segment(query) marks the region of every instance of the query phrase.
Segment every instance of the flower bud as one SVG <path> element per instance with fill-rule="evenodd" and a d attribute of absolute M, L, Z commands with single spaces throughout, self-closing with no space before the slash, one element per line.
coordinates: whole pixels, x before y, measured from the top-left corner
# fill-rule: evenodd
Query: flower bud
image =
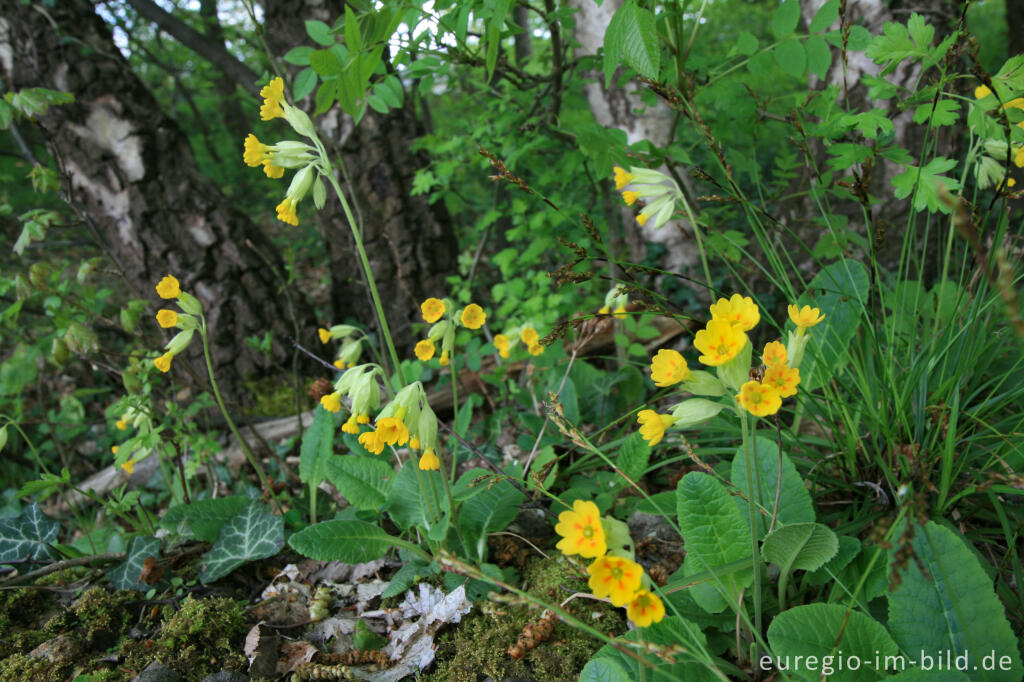
<path fill-rule="evenodd" d="M 188 345 L 193 337 L 194 331 L 190 329 L 182 331 L 176 335 L 167 343 L 165 347 L 167 351 L 174 355 L 181 353 Z"/>
<path fill-rule="evenodd" d="M 178 298 L 178 303 L 181 309 L 185 312 L 192 315 L 198 315 L 202 314 L 202 304 L 192 295 L 183 291 Z"/>
<path fill-rule="evenodd" d="M 718 414 L 726 406 L 722 403 L 700 398 L 693 398 L 677 404 L 673 409 L 671 414 L 677 421 L 672 425 L 677 428 L 688 428 L 704 422 Z"/>
<path fill-rule="evenodd" d="M 741 386 L 749 380 L 749 373 L 752 354 L 752 346 L 748 339 L 743 348 L 737 355 L 723 365 L 719 366 L 717 371 L 718 377 L 726 386 L 738 392 Z"/>
<path fill-rule="evenodd" d="M 309 164 L 297 172 L 293 177 L 286 194 L 293 202 L 298 203 L 308 192 L 312 185 L 315 175 L 314 164 Z"/>

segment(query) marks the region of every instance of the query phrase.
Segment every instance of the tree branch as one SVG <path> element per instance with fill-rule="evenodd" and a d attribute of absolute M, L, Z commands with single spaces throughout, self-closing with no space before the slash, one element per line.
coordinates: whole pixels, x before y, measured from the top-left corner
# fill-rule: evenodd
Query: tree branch
<path fill-rule="evenodd" d="M 126 0 L 141 16 L 154 23 L 184 45 L 208 61 L 239 85 L 253 94 L 259 94 L 255 84 L 258 74 L 232 55 L 219 43 L 211 40 L 171 14 L 162 9 L 151 0 Z"/>

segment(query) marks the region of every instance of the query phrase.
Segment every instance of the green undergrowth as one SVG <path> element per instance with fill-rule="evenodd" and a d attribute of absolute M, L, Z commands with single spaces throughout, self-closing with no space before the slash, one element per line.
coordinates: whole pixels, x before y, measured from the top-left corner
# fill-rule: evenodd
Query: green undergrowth
<path fill-rule="evenodd" d="M 542 610 L 496 602 L 482 601 L 462 622 L 438 638 L 436 670 L 421 679 L 437 682 L 478 679 L 481 673 L 497 680 L 508 678 L 529 678 L 541 680 L 577 680 L 582 667 L 602 644 L 594 638 L 559 621 L 547 639 L 525 653 L 520 661 L 509 656 L 509 648 L 514 645 L 528 623 L 540 621 Z M 575 592 L 586 592 L 588 588 L 581 575 L 572 568 L 563 556 L 556 559 L 536 559 L 527 564 L 523 573 L 524 590 L 549 603 L 559 604 Z M 609 604 L 584 598 L 577 598 L 568 602 L 563 608 L 576 618 L 610 635 L 622 634 L 627 627 L 621 609 L 612 608 Z"/>

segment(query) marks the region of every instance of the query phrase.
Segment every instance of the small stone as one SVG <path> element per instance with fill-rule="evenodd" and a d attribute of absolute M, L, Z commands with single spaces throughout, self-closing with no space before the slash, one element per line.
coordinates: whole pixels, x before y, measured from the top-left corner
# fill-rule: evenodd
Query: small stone
<path fill-rule="evenodd" d="M 61 634 L 41 644 L 31 651 L 29 655 L 33 658 L 45 660 L 52 663 L 64 663 L 69 661 L 75 657 L 78 652 L 79 647 L 76 641 L 67 635 Z"/>
<path fill-rule="evenodd" d="M 154 661 L 147 666 L 139 675 L 132 679 L 132 682 L 184 682 L 184 678 L 177 672 L 171 668 L 158 661 Z"/>
<path fill-rule="evenodd" d="M 211 675 L 209 675 L 200 682 L 249 682 L 250 678 L 242 673 L 235 671 L 222 671 Z"/>

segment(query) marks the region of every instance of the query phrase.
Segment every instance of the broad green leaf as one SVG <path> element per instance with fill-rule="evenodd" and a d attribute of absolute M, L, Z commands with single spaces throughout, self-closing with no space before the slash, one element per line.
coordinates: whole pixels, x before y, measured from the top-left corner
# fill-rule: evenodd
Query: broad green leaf
<path fill-rule="evenodd" d="M 311 53 L 315 51 L 311 46 L 299 46 L 289 50 L 283 58 L 288 63 L 299 66 L 308 66 Z"/>
<path fill-rule="evenodd" d="M 580 674 L 579 682 L 631 682 L 632 678 L 628 676 L 619 664 L 613 659 L 606 657 L 597 657 L 587 662 Z"/>
<path fill-rule="evenodd" d="M 177 532 L 180 524 L 186 522 L 194 537 L 199 540 L 212 543 L 216 541 L 224 524 L 238 515 L 252 501 L 241 496 L 231 496 L 227 497 L 194 501 L 190 504 L 180 504 L 170 508 L 161 520 L 161 527 Z"/>
<path fill-rule="evenodd" d="M 982 655 L 994 650 L 996 657 L 1006 655 L 1011 657 L 1011 670 L 984 670 L 982 666 L 968 671 L 970 679 L 998 682 L 1017 682 L 1024 677 L 1017 641 L 1005 615 L 1005 609 L 995 593 L 992 580 L 986 574 L 974 553 L 970 551 L 964 540 L 951 530 L 932 521 L 916 529 L 913 541 L 915 561 L 910 561 L 897 588 L 888 595 L 889 611 L 889 626 L 896 641 L 906 651 L 951 651 L 955 657 L 967 652 L 977 666 Z M 918 563 L 927 571 L 927 577 L 921 573 Z"/>
<path fill-rule="evenodd" d="M 940 126 L 945 126 L 954 124 L 959 118 L 959 104 L 956 100 L 949 98 L 944 98 L 937 101 L 934 105 L 930 102 L 921 105 L 916 108 L 913 119 L 915 123 L 924 123 L 930 121 L 931 125 Z"/>
<path fill-rule="evenodd" d="M 775 59 L 784 72 L 796 77 L 803 76 L 807 66 L 806 53 L 803 45 L 800 40 L 794 37 L 783 41 L 776 46 L 773 52 Z M 789 0 L 793 4 L 798 4 L 793 0 Z"/>
<path fill-rule="evenodd" d="M 952 209 L 940 199 L 939 187 L 943 186 L 948 192 L 958 191 L 961 186 L 959 180 L 941 175 L 957 166 L 957 160 L 943 157 L 935 157 L 925 167 L 908 166 L 906 171 L 893 177 L 891 182 L 895 190 L 894 195 L 900 199 L 914 195 L 913 208 L 918 211 L 950 213 Z"/>
<path fill-rule="evenodd" d="M 300 450 L 299 475 L 302 482 L 308 485 L 317 486 L 326 478 L 327 463 L 333 453 L 334 423 L 333 414 L 321 406 L 317 406 L 314 415 L 313 421 L 303 434 Z"/>
<path fill-rule="evenodd" d="M 685 655 L 675 656 L 675 663 L 668 663 L 655 655 L 642 653 L 642 649 L 631 649 L 651 665 L 643 665 L 634 658 L 609 645 L 604 645 L 594 656 L 585 668 L 595 665 L 589 672 L 581 673 L 581 680 L 618 682 L 622 680 L 648 680 L 652 682 L 712 682 L 719 679 L 704 665 Z M 668 616 L 648 627 L 632 629 L 620 638 L 631 642 L 642 641 L 664 646 L 680 646 L 690 651 L 707 649 L 706 636 L 696 624 L 680 616 Z M 620 671 L 625 677 L 610 676 Z M 598 662 L 607 662 L 613 666 L 598 665 Z"/>
<path fill-rule="evenodd" d="M 604 68 L 606 82 L 610 83 L 612 76 L 621 60 L 644 77 L 657 79 L 660 63 L 660 52 L 656 34 L 654 15 L 648 10 L 637 6 L 633 1 L 629 0 L 616 11 L 606 30 L 604 42 Z"/>
<path fill-rule="evenodd" d="M 331 456 L 326 462 L 326 475 L 328 479 L 349 502 L 358 509 L 372 510 L 382 508 L 386 502 L 397 475 L 385 459 L 346 454 L 345 456 Z"/>
<path fill-rule="evenodd" d="M 798 0 L 785 0 L 775 11 L 772 18 L 771 28 L 772 32 L 776 39 L 781 40 L 791 35 L 797 28 L 800 18 L 800 4 Z"/>
<path fill-rule="evenodd" d="M 840 0 L 829 0 L 817 11 L 808 28 L 808 32 L 812 34 L 821 32 L 827 30 L 838 18 L 838 11 L 840 4 Z"/>
<path fill-rule="evenodd" d="M 639 432 L 635 431 L 622 441 L 617 460 L 617 464 L 626 476 L 635 482 L 641 477 L 646 470 L 651 452 L 651 446 L 640 436 Z"/>
<path fill-rule="evenodd" d="M 794 607 L 778 615 L 772 622 L 767 632 L 769 642 L 776 657 L 787 657 L 790 662 L 788 674 L 798 679 L 818 681 L 822 674 L 820 667 L 793 664 L 796 656 L 816 656 L 819 663 L 827 656 L 834 663 L 840 651 L 846 656 L 850 654 L 872 659 L 876 654 L 881 657 L 899 655 L 899 649 L 883 626 L 872 618 L 858 611 L 851 611 L 841 605 L 820 603 Z M 826 676 L 830 682 L 856 682 L 883 679 L 885 674 L 868 665 L 862 665 L 855 671 L 847 667 L 841 670 L 835 665 L 832 674 Z"/>
<path fill-rule="evenodd" d="M 812 571 L 819 568 L 836 555 L 839 546 L 837 537 L 828 527 L 815 523 L 799 523 L 778 527 L 765 537 L 762 548 L 764 560 L 777 564 L 786 573 L 796 570 Z"/>
<path fill-rule="evenodd" d="M 741 517 L 740 512 L 732 497 L 722 484 L 709 475 L 701 472 L 689 472 L 677 485 L 677 515 L 687 551 L 686 569 L 689 575 L 751 557 L 751 536 L 747 521 Z M 724 598 L 724 602 L 714 603 L 694 592 L 701 606 L 712 612 L 722 611 L 727 603 L 734 604 L 738 602 L 740 591 L 751 583 L 753 576 L 751 569 L 727 574 L 709 584 Z"/>
<path fill-rule="evenodd" d="M 306 31 L 310 38 L 321 45 L 328 47 L 334 43 L 334 38 L 330 31 L 330 27 L 324 22 L 316 20 L 306 20 L 305 25 Z"/>
<path fill-rule="evenodd" d="M 260 502 L 253 502 L 222 527 L 219 537 L 210 550 L 203 557 L 200 563 L 201 568 L 200 579 L 203 584 L 208 584 L 228 574 L 246 562 L 265 558 L 275 555 L 284 544 L 284 522 L 282 517 L 267 512 Z"/>
<path fill-rule="evenodd" d="M 830 381 L 846 364 L 849 346 L 860 322 L 862 309 L 867 299 L 870 278 L 866 267 L 857 261 L 842 260 L 825 267 L 814 277 L 808 287 L 808 292 L 814 294 L 801 296 L 797 304 L 801 306 L 808 304 L 821 310 L 826 316 L 822 322 L 809 330 L 810 338 L 803 361 L 799 368 L 801 377 L 800 391 L 811 391 Z"/>
<path fill-rule="evenodd" d="M 733 48 L 739 54 L 748 56 L 752 55 L 757 51 L 759 44 L 757 38 L 747 31 L 743 31 L 737 36 L 737 40 Z"/>
<path fill-rule="evenodd" d="M 0 519 L 0 564 L 10 561 L 29 559 L 51 559 L 56 556 L 50 545 L 56 540 L 60 524 L 45 515 L 37 503 L 30 503 L 17 518 Z"/>
<path fill-rule="evenodd" d="M 384 507 L 399 528 L 406 530 L 415 525 L 426 528 L 430 525 L 423 502 L 424 493 L 419 486 L 418 469 L 416 461 L 410 459 L 396 475 Z M 429 484 L 424 472 L 420 472 L 426 485 Z M 441 494 L 440 486 L 438 482 L 436 493 Z"/>
<path fill-rule="evenodd" d="M 385 555 L 391 548 L 395 547 L 397 539 L 387 534 L 375 524 L 353 520 L 334 520 L 323 522 L 310 526 L 295 534 L 289 540 L 289 545 L 298 552 L 308 557 L 323 561 L 340 561 L 353 564 L 375 560 Z"/>
<path fill-rule="evenodd" d="M 477 559 L 482 562 L 486 559 L 488 533 L 502 530 L 514 519 L 525 496 L 510 483 L 503 480 L 496 483 L 491 487 L 465 501 L 459 511 L 458 524 L 463 533 L 468 550 L 475 550 Z"/>
<path fill-rule="evenodd" d="M 832 57 L 830 48 L 825 39 L 820 36 L 810 36 L 805 43 L 805 47 L 808 71 L 809 70 L 821 79 L 825 79 L 831 64 Z"/>
<path fill-rule="evenodd" d="M 344 72 L 344 67 L 334 50 L 325 50 L 312 51 L 309 56 L 309 64 L 310 68 L 322 77 L 327 78 L 340 75 Z"/>
<path fill-rule="evenodd" d="M 676 493 L 673 491 L 665 491 L 653 495 L 648 498 L 641 500 L 637 505 L 636 510 L 643 513 L 667 516 L 672 518 L 676 513 Z"/>
<path fill-rule="evenodd" d="M 835 556 L 818 569 L 808 572 L 803 579 L 803 585 L 822 585 L 832 580 L 832 576 L 838 576 L 840 572 L 855 559 L 861 549 L 861 543 L 859 539 L 843 535 L 838 535 L 838 550 Z"/>
<path fill-rule="evenodd" d="M 131 539 L 125 560 L 106 572 L 106 576 L 116 589 L 131 589 L 146 592 L 151 586 L 141 580 L 145 559 L 149 557 L 159 557 L 161 542 L 159 538 L 138 536 Z"/>
<path fill-rule="evenodd" d="M 296 101 L 303 99 L 311 93 L 316 85 L 318 80 L 317 73 L 311 68 L 308 67 L 301 70 L 297 75 L 294 81 L 293 88 L 293 96 Z"/>
<path fill-rule="evenodd" d="M 777 442 L 757 436 L 751 446 L 751 458 L 755 471 L 755 481 L 760 481 L 760 488 L 754 487 L 755 503 L 766 512 L 758 512 L 758 539 L 763 538 L 770 524 L 778 488 L 780 454 Z M 813 522 L 815 517 L 811 500 L 802 480 L 788 456 L 783 452 L 781 458 L 782 468 L 781 491 L 779 495 L 777 524 L 784 525 Z M 740 445 L 732 461 L 731 481 L 744 495 L 748 495 L 748 474 L 744 447 Z M 736 496 L 735 501 L 745 525 L 749 525 L 747 500 Z"/>

